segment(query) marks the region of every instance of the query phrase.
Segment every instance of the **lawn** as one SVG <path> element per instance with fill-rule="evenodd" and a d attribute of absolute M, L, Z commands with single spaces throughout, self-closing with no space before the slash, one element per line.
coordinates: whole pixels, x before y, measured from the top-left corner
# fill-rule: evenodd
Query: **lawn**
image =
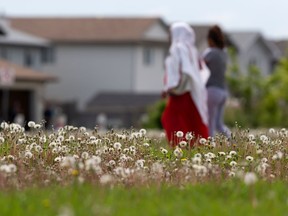
<path fill-rule="evenodd" d="M 29 121 L 30 130 L 26 131 L 18 125 L 14 124 L 1 123 L 0 140 L 0 215 L 53 215 L 66 216 L 89 215 L 286 215 L 288 208 L 287 165 L 288 157 L 287 152 L 288 132 L 285 128 L 256 131 L 250 131 L 239 128 L 233 131 L 231 140 L 218 136 L 202 139 L 195 138 L 192 134 L 184 134 L 179 131 L 175 135 L 179 145 L 173 149 L 168 146 L 164 137 L 160 135 L 152 136 L 145 129 L 137 130 L 109 131 L 100 133 L 97 129 L 89 130 L 83 127 L 66 126 L 57 130 L 48 132 L 42 129 L 42 125 Z M 191 148 L 188 144 L 192 142 L 196 144 Z"/>

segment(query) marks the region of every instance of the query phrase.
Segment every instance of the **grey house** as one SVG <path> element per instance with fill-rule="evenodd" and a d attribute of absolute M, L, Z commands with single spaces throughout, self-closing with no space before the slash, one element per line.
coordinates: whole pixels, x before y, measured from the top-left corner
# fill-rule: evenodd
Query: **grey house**
<path fill-rule="evenodd" d="M 41 71 L 42 65 L 45 58 L 50 45 L 49 41 L 45 39 L 31 35 L 15 29 L 11 27 L 9 21 L 1 17 L 0 22 L 0 72 L 12 77 L 11 82 L 7 83 L 2 75 L 0 78 L 0 99 L 1 103 L 0 112 L 0 120 L 9 120 L 9 111 L 13 108 L 13 104 L 18 103 L 24 113 L 26 120 L 32 120 L 39 122 L 43 119 L 43 115 L 45 92 L 45 84 L 56 80 L 56 77 L 51 74 L 48 74 Z"/>
<path fill-rule="evenodd" d="M 279 49 L 268 41 L 258 32 L 228 32 L 228 36 L 232 42 L 236 45 L 237 49 L 237 56 L 236 56 L 240 71 L 246 74 L 250 66 L 257 66 L 262 74 L 262 75 L 266 76 L 272 73 L 275 65 L 280 57 L 279 54 L 280 53 Z"/>

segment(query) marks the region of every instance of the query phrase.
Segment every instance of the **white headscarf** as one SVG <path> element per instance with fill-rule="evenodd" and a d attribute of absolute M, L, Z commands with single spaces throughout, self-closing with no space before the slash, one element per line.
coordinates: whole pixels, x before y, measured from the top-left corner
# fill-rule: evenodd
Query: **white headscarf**
<path fill-rule="evenodd" d="M 171 45 L 169 51 L 170 54 L 165 61 L 166 71 L 164 87 L 166 91 L 175 87 L 178 85 L 181 77 L 180 71 L 184 73 L 189 75 L 190 79 L 189 85 L 187 88 L 190 92 L 192 98 L 199 112 L 202 119 L 203 123 L 208 124 L 207 94 L 206 89 L 204 83 L 201 78 L 200 72 L 199 59 L 197 48 L 195 46 L 195 34 L 193 29 L 186 23 L 181 22 L 173 23 L 170 28 L 171 36 Z"/>

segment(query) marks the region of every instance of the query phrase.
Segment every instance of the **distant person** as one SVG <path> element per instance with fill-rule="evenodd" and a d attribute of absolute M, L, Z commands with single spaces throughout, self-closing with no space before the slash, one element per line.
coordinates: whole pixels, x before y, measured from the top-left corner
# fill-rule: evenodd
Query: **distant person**
<path fill-rule="evenodd" d="M 51 127 L 52 127 L 53 110 L 52 106 L 48 103 L 47 103 L 45 108 L 44 111 L 44 112 L 45 128 L 48 129 Z"/>
<path fill-rule="evenodd" d="M 170 44 L 169 54 L 165 61 L 164 96 L 168 96 L 167 104 L 161 118 L 162 125 L 165 130 L 168 141 L 172 147 L 176 147 L 178 139 L 175 135 L 177 131 L 181 131 L 184 133 L 184 137 L 187 132 L 192 132 L 196 138 L 201 137 L 208 138 L 208 123 L 206 93 L 206 89 L 204 84 L 201 79 L 200 72 L 200 59 L 198 55 L 198 52 L 195 46 L 195 34 L 192 28 L 187 23 L 178 22 L 171 25 L 170 30 L 171 46 Z M 192 146 L 195 143 L 191 143 Z"/>
<path fill-rule="evenodd" d="M 18 101 L 14 101 L 13 104 L 12 108 L 10 109 L 9 120 L 7 120 L 11 123 L 16 123 L 22 126 L 24 126 L 25 122 L 25 116 L 21 105 Z"/>
<path fill-rule="evenodd" d="M 209 125 L 209 135 L 214 136 L 217 131 L 223 134 L 228 137 L 230 137 L 231 133 L 229 129 L 224 125 L 223 120 L 225 104 L 228 96 L 228 92 L 226 84 L 225 75 L 227 67 L 227 63 L 228 57 L 225 49 L 225 42 L 223 33 L 219 26 L 215 25 L 210 28 L 208 32 L 207 39 L 209 48 L 204 51 L 203 57 L 206 64 L 210 71 L 210 76 L 206 84 L 208 95 L 208 103 Z"/>

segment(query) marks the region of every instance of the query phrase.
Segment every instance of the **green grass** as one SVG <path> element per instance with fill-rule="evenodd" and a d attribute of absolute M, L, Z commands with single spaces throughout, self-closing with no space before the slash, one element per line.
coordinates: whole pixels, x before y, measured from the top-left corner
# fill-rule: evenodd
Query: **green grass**
<path fill-rule="evenodd" d="M 87 184 L 77 185 L 64 187 L 56 186 L 52 186 L 45 188 L 31 188 L 19 191 L 13 190 L 0 193 L 0 215 L 3 216 L 35 215 L 39 216 L 58 215 L 72 216 L 109 215 L 135 215 L 139 216 L 144 215 L 210 215 L 231 215 L 235 216 L 250 215 L 288 215 L 288 189 L 287 184 L 280 182 L 269 183 L 261 181 L 251 187 L 245 185 L 241 182 L 236 180 L 218 184 L 212 183 L 208 183 L 193 185 L 187 185 L 182 188 L 178 186 L 153 186 L 148 188 L 142 187 L 124 187 L 118 186 L 113 188 L 103 187 Z"/>

